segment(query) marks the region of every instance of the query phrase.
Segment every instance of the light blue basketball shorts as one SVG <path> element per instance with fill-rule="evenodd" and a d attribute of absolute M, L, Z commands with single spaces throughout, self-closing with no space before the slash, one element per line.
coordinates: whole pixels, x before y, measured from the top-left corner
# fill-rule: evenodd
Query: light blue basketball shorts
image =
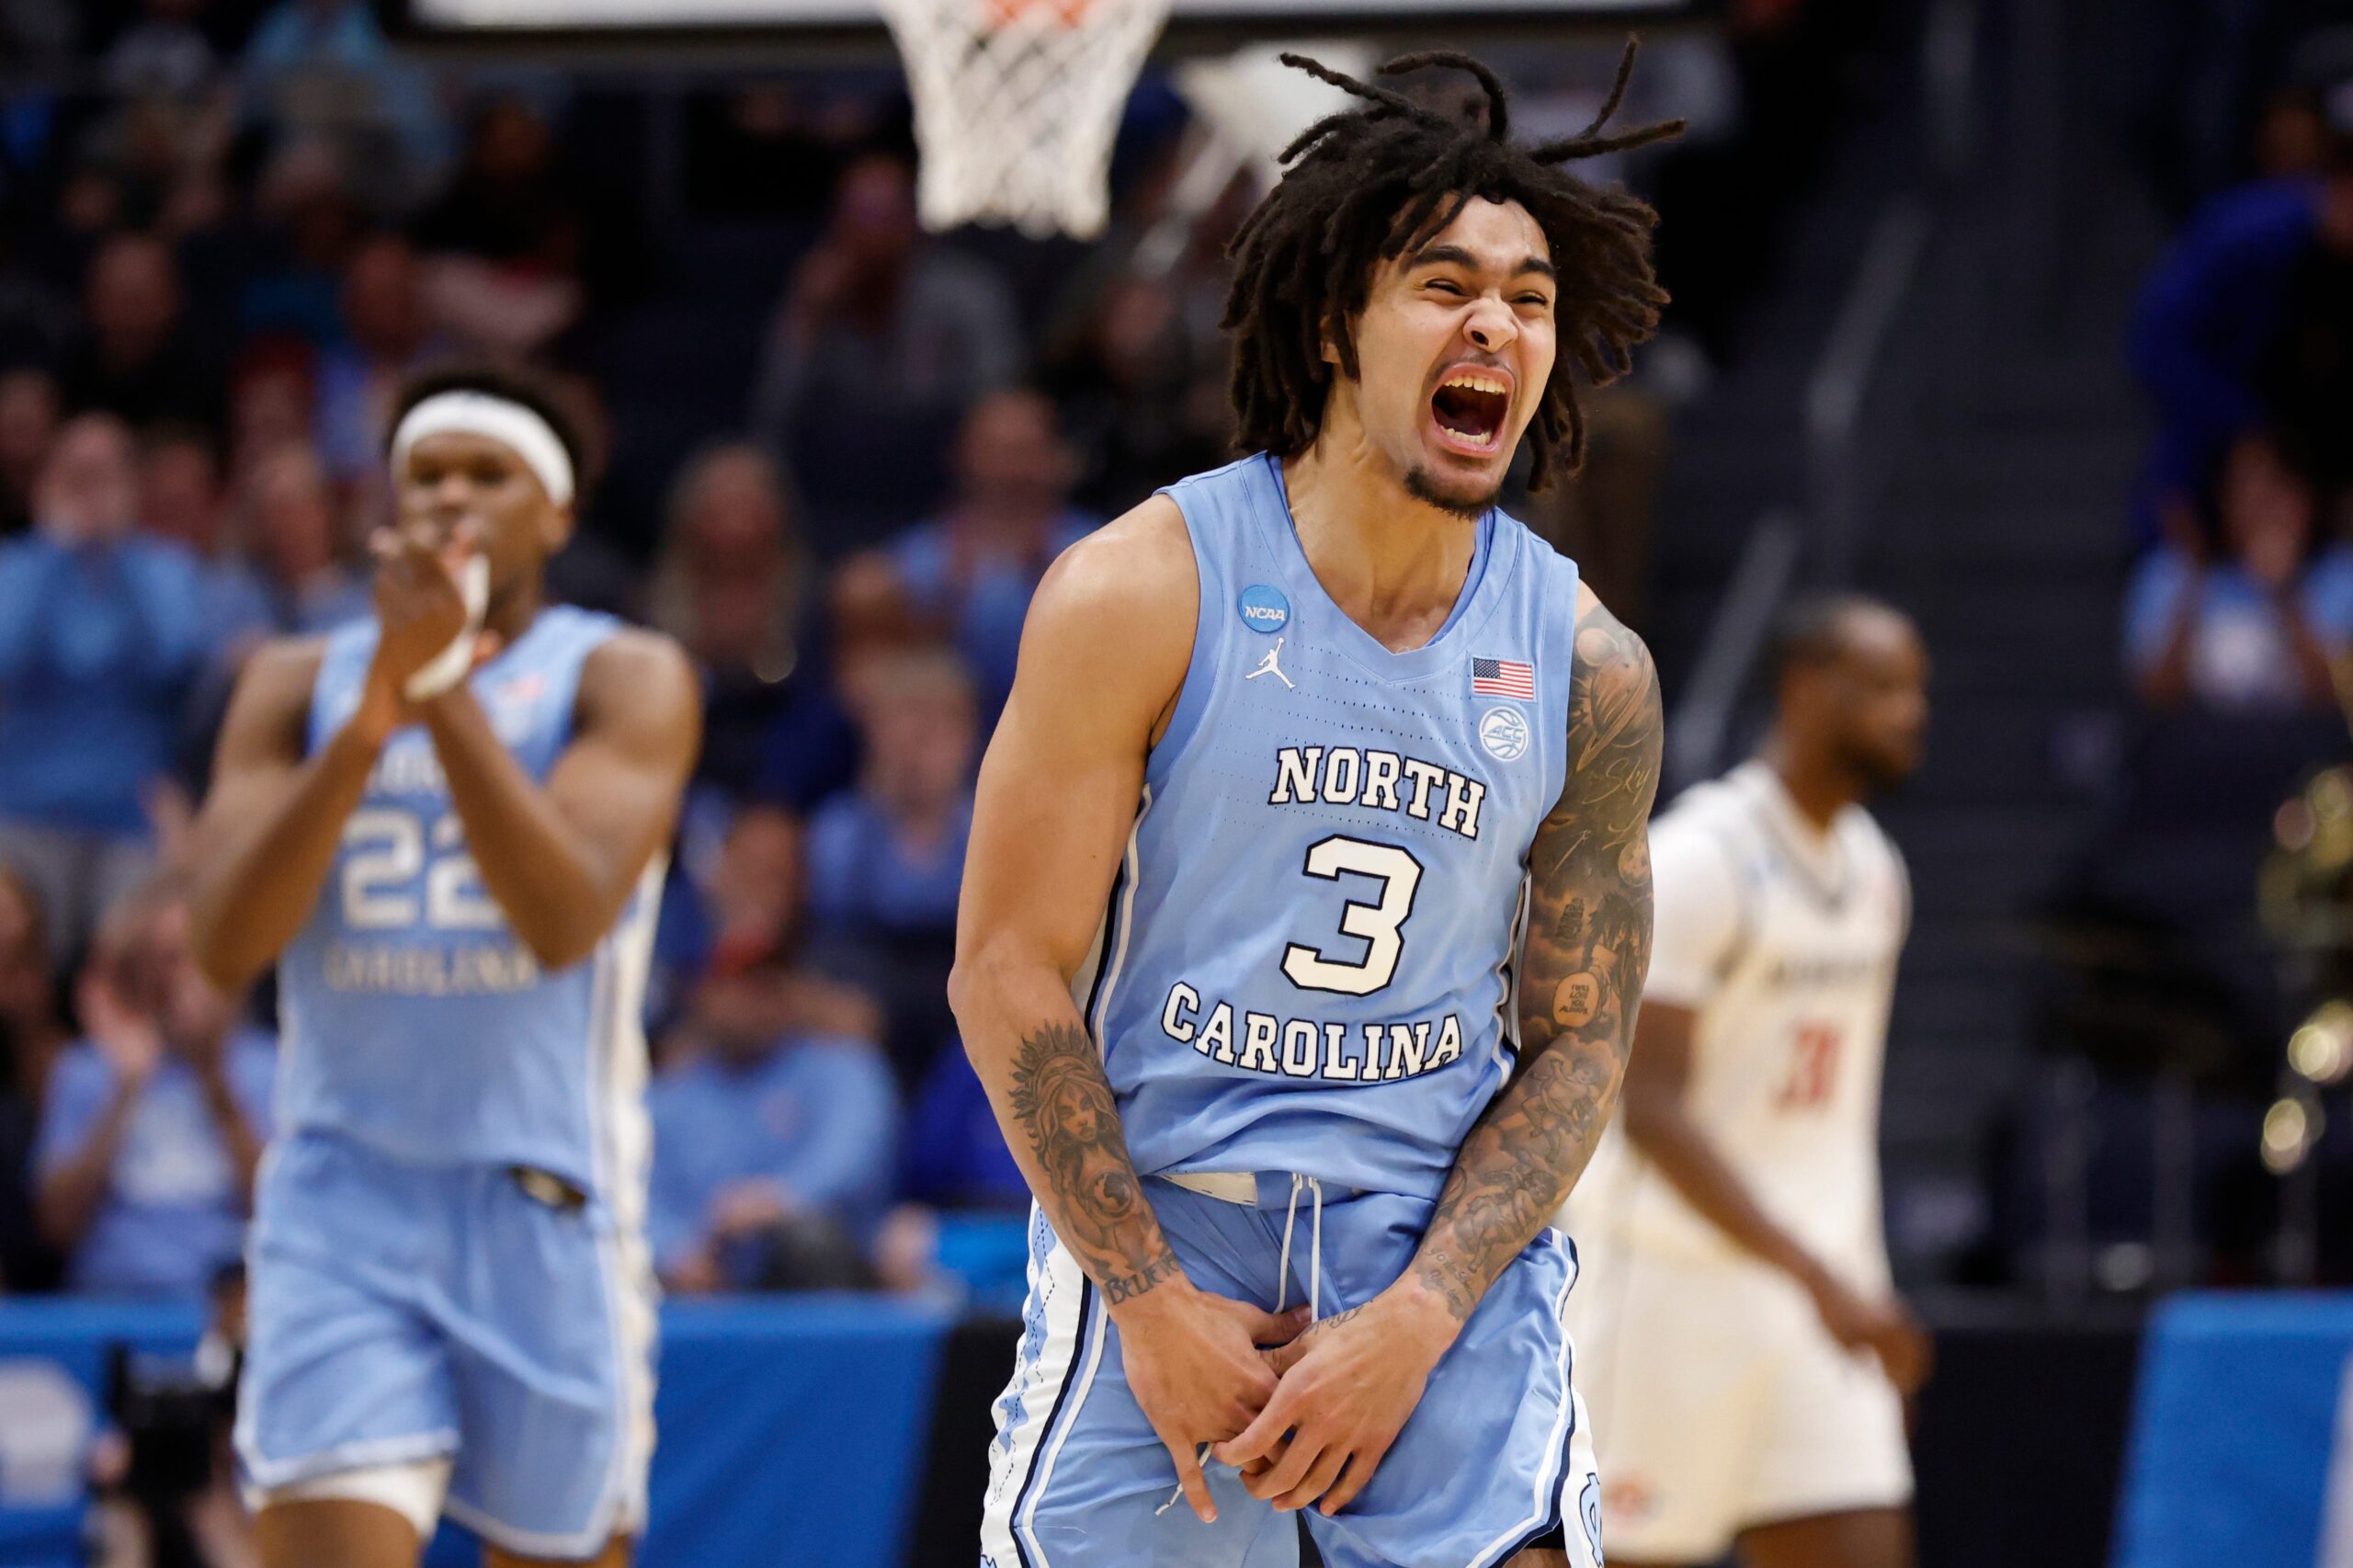
<path fill-rule="evenodd" d="M 308 1132 L 274 1143 L 263 1165 L 249 1243 L 249 1332 L 234 1441 L 248 1489 L 261 1493 L 334 1474 L 447 1458 L 451 1463 L 444 1512 L 493 1543 L 518 1555 L 559 1559 L 593 1558 L 613 1536 L 641 1528 L 652 1438 L 653 1287 L 639 1245 L 598 1199 L 576 1205 L 530 1195 L 506 1166 L 416 1166 L 335 1136 Z"/>
<path fill-rule="evenodd" d="M 1573 1248 L 1548 1229 L 1504 1271 L 1434 1371 L 1420 1403 L 1368 1485 L 1337 1517 L 1302 1516 L 1330 1568 L 1495 1568 L 1529 1545 L 1563 1546 L 1577 1568 L 1600 1568 L 1600 1489 L 1582 1408 L 1571 1387 L 1572 1350 L 1561 1316 L 1576 1273 Z M 1127 1387 L 1119 1337 L 1097 1291 L 1033 1207 L 1029 1294 L 1016 1371 L 994 1409 L 996 1429 L 982 1538 L 982 1568 L 1294 1568 L 1299 1559 L 1295 1517 L 1247 1494 L 1236 1471 L 1211 1460 L 1206 1468 L 1219 1518 L 1205 1524 L 1182 1502 L 1163 1510 L 1177 1486 L 1174 1466 Z M 1233 1203 L 1151 1177 L 1146 1184 L 1160 1223 L 1195 1286 L 1268 1309 L 1309 1300 L 1308 1201 L 1300 1202 L 1286 1287 L 1279 1290 L 1290 1177 L 1259 1174 L 1257 1204 Z M 1324 1191 L 1318 1310 L 1324 1316 L 1367 1301 L 1404 1272 L 1428 1221 L 1429 1202 L 1399 1195 Z"/>

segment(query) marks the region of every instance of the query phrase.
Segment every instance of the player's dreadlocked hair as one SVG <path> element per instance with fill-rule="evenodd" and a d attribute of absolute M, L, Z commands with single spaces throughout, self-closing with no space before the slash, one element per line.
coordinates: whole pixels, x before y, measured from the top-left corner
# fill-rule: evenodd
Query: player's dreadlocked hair
<path fill-rule="evenodd" d="M 1556 320 L 1561 356 L 1600 385 L 1626 370 L 1631 347 L 1652 335 L 1666 295 L 1654 280 L 1649 255 L 1654 210 L 1627 192 L 1587 185 L 1561 167 L 1569 162 L 1649 144 L 1679 132 L 1682 120 L 1602 134 L 1621 102 L 1637 50 L 1630 40 L 1602 111 L 1580 134 L 1522 147 L 1510 142 L 1507 92 L 1493 70 L 1464 53 L 1436 51 L 1396 57 L 1380 68 L 1388 76 L 1439 65 L 1469 73 L 1484 91 L 1463 117 L 1448 117 L 1397 92 L 1358 81 L 1295 53 L 1282 61 L 1368 102 L 1314 123 L 1280 155 L 1287 171 L 1238 232 L 1230 251 L 1237 264 L 1222 325 L 1237 334 L 1231 392 L 1242 448 L 1294 456 L 1313 444 L 1322 423 L 1329 382 L 1323 345 L 1332 343 L 1347 377 L 1359 374 L 1352 325 L 1366 305 L 1374 270 L 1448 227 L 1473 198 L 1519 203 L 1543 230 L 1559 278 Z M 1530 485 L 1540 488 L 1558 456 L 1573 470 L 1582 459 L 1586 426 L 1572 377 L 1562 363 L 1550 378 L 1528 432 L 1535 461 Z"/>

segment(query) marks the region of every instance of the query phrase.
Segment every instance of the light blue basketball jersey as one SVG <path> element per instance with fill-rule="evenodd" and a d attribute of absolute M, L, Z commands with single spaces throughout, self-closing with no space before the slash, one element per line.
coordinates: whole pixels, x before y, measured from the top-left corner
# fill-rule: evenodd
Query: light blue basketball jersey
<path fill-rule="evenodd" d="M 1078 985 L 1140 1171 L 1294 1171 L 1355 1187 L 1433 1198 L 1475 1119 L 1507 1078 L 1518 1033 L 1513 993 L 1529 845 L 1563 789 L 1577 580 L 1574 565 L 1500 511 L 1483 517 L 1461 599 L 1441 631 L 1422 649 L 1392 653 L 1348 619 L 1323 591 L 1297 541 L 1278 462 L 1261 454 L 1173 486 L 1195 550 L 1200 602 L 1190 665 L 1167 732 L 1149 757 L 1138 812 L 1097 949 Z"/>
<path fill-rule="evenodd" d="M 309 922 L 279 960 L 283 1037 L 278 1124 L 283 1132 L 333 1131 L 412 1163 L 523 1165 L 548 1171 L 610 1200 L 642 1183 L 644 1046 L 640 1014 L 663 867 L 652 865 L 615 927 L 587 959 L 554 974 L 542 971 L 480 881 L 429 733 L 421 724 L 397 731 L 384 745 Z M 613 618 L 561 607 L 544 609 L 522 636 L 470 678 L 497 733 L 534 780 L 543 781 L 569 739 L 579 673 L 588 654 L 621 627 Z M 333 634 L 313 689 L 308 744 L 319 747 L 356 708 L 378 632 L 371 619 Z"/>

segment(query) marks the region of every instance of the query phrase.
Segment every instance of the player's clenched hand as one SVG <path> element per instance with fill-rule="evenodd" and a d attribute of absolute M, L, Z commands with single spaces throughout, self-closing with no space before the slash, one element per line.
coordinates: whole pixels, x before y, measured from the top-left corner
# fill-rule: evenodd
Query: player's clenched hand
<path fill-rule="evenodd" d="M 1845 1348 L 1874 1354 L 1898 1391 L 1907 1395 L 1916 1391 L 1926 1380 L 1932 1356 L 1928 1337 L 1903 1304 L 1893 1297 L 1873 1300 L 1825 1273 L 1804 1282 L 1826 1329 Z"/>
<path fill-rule="evenodd" d="M 1249 1493 L 1290 1511 L 1321 1501 L 1322 1513 L 1335 1515 L 1363 1489 L 1422 1397 L 1429 1374 L 1453 1338 L 1454 1324 L 1409 1295 L 1391 1290 L 1363 1305 L 1323 1320 L 1267 1358 L 1281 1380 L 1266 1407 L 1242 1435 L 1215 1448 L 1215 1457 L 1242 1470 Z"/>
<path fill-rule="evenodd" d="M 1217 1517 L 1198 1456 L 1199 1445 L 1232 1437 L 1249 1426 L 1276 1391 L 1277 1379 L 1257 1347 L 1285 1346 L 1306 1324 L 1305 1308 L 1277 1314 L 1199 1290 L 1179 1276 L 1131 1299 L 1113 1313 L 1120 1334 L 1124 1369 L 1132 1394 L 1175 1463 L 1185 1498 L 1204 1522 Z"/>
<path fill-rule="evenodd" d="M 1870 1343 L 1897 1391 L 1907 1397 L 1916 1392 L 1927 1379 L 1933 1364 L 1933 1343 L 1927 1332 L 1901 1300 L 1891 1296 L 1880 1307 Z"/>

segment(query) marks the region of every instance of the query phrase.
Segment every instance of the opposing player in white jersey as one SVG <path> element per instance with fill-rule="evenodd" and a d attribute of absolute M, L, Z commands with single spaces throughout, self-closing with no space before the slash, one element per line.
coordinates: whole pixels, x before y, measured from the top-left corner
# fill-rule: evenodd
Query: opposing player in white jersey
<path fill-rule="evenodd" d="M 1901 857 L 1861 804 L 1915 767 L 1927 719 L 1925 652 L 1909 619 L 1874 600 L 1838 595 L 1794 607 L 1777 646 L 1778 721 L 1755 758 L 1684 795 L 1653 824 L 1657 942 L 1620 1114 L 1570 1208 L 1591 1281 L 1571 1308 L 1606 1485 L 1604 1513 L 1613 1564 L 1712 1563 L 1736 1543 L 1745 1568 L 1897 1568 L 1911 1562 L 1910 1480 L 1901 1400 L 1926 1374 L 1927 1341 L 1891 1292 L 1880 1205 L 1876 1131 L 1887 1018 L 1910 906 Z"/>
<path fill-rule="evenodd" d="M 375 615 L 322 638 L 274 643 L 255 655 L 232 702 L 202 821 L 194 903 L 200 960 L 217 982 L 242 985 L 275 960 L 283 1028 L 276 1138 L 262 1165 L 252 1238 L 250 1332 L 235 1437 L 265 1568 L 411 1568 L 445 1510 L 485 1538 L 493 1568 L 556 1561 L 623 1564 L 642 1518 L 651 1419 L 652 1286 L 638 1233 L 648 1148 L 638 1018 L 664 859 L 699 738 L 699 698 L 690 665 L 668 640 L 546 600 L 545 564 L 570 535 L 582 462 L 576 429 L 536 381 L 489 369 L 426 376 L 400 396 L 390 460 L 399 517 L 376 540 Z"/>

